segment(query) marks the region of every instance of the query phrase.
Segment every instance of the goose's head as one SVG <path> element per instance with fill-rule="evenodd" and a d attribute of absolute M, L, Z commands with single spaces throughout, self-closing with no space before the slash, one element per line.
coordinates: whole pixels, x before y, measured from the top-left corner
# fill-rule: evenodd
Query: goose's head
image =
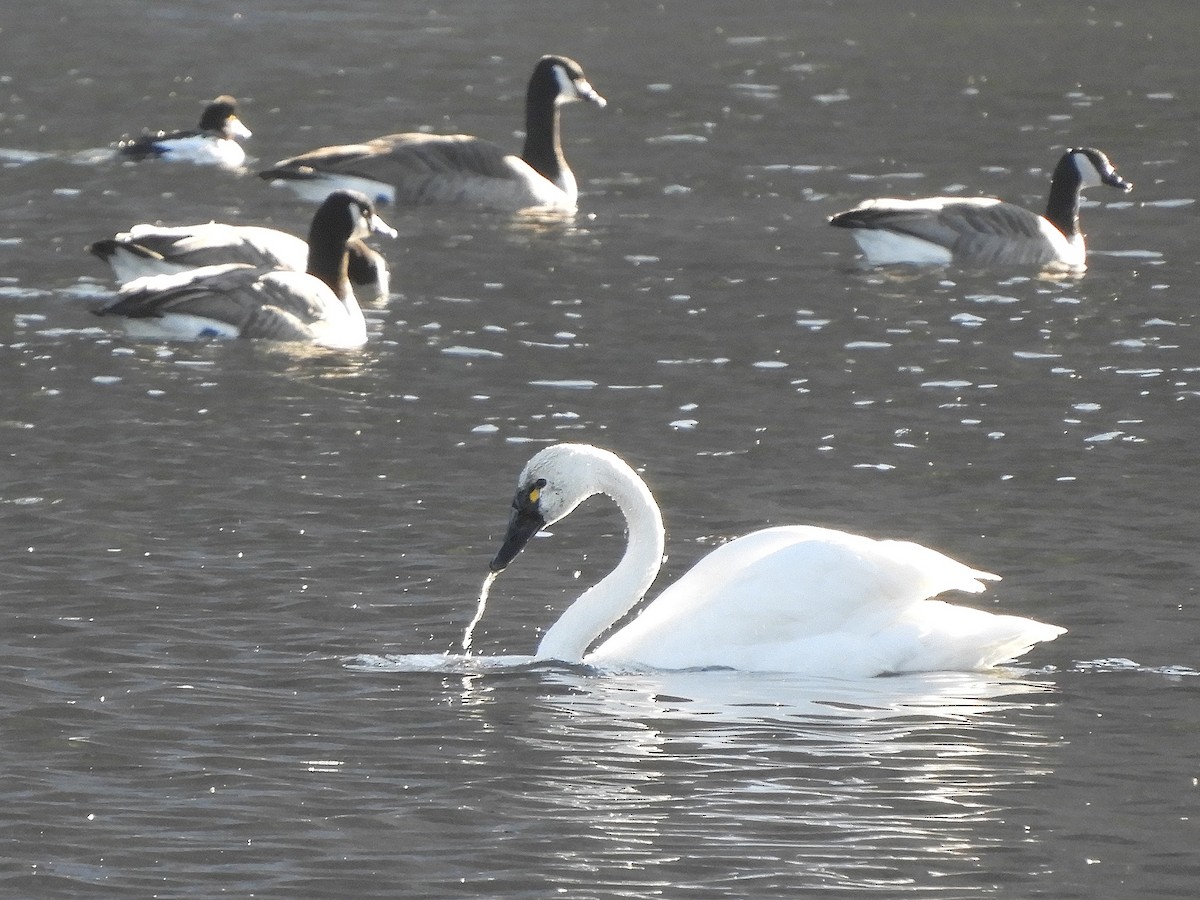
<path fill-rule="evenodd" d="M 538 532 L 568 515 L 584 500 L 603 489 L 602 471 L 617 466 L 628 468 L 611 452 L 583 444 L 557 444 L 545 448 L 532 457 L 520 474 L 507 529 L 500 549 L 490 564 L 490 571 L 497 573 L 503 570 Z"/>
<path fill-rule="evenodd" d="M 1120 176 L 1106 154 L 1096 148 L 1070 148 L 1064 155 L 1064 162 L 1068 161 L 1075 167 L 1081 188 L 1104 185 L 1116 188 L 1124 192 L 1132 191 L 1133 184 Z"/>
<path fill-rule="evenodd" d="M 603 108 L 607 101 L 590 84 L 581 66 L 573 60 L 564 56 L 550 55 L 539 60 L 531 77 L 529 91 L 531 95 L 547 86 L 554 92 L 554 104 L 559 105 L 580 100 L 593 103 Z"/>
<path fill-rule="evenodd" d="M 251 137 L 252 133 L 240 120 L 238 116 L 238 104 L 234 97 L 227 95 L 221 95 L 208 104 L 199 123 L 199 128 L 204 131 L 220 133 L 224 138 L 231 139 L 239 138 L 244 139 Z"/>
<path fill-rule="evenodd" d="M 381 234 L 394 238 L 398 234 L 376 212 L 372 201 L 362 192 L 347 190 L 338 190 L 329 194 L 314 215 L 310 245 L 318 232 L 334 235 L 344 235 L 346 241 L 365 238 L 374 233 Z"/>

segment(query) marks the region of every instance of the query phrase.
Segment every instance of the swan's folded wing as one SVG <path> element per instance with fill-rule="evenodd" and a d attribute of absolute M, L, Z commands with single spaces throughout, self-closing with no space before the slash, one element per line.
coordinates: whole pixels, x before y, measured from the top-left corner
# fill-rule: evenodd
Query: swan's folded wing
<path fill-rule="evenodd" d="M 738 659 L 736 648 L 750 648 L 822 635 L 870 633 L 888 626 L 914 604 L 948 590 L 979 592 L 994 575 L 973 569 L 929 548 L 907 542 L 883 541 L 812 526 L 786 526 L 757 531 L 717 548 L 667 588 L 637 617 L 597 650 L 597 656 L 681 660 L 714 658 L 714 647 L 731 660 Z"/>

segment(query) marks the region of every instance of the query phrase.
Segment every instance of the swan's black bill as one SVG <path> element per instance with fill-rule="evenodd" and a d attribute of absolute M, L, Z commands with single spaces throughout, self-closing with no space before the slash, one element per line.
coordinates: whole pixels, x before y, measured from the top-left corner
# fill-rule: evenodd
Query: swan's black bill
<path fill-rule="evenodd" d="M 525 546 L 546 524 L 545 520 L 534 504 L 515 504 L 501 548 L 489 566 L 491 572 L 497 573 L 503 570 Z"/>

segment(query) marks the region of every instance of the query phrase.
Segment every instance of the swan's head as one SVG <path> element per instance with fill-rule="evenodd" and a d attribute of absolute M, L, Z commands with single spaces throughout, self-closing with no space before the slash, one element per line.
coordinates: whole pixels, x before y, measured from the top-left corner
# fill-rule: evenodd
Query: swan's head
<path fill-rule="evenodd" d="M 490 565 L 490 570 L 497 573 L 503 570 L 538 532 L 566 516 L 587 498 L 603 490 L 601 472 L 619 467 L 628 470 L 627 465 L 611 452 L 583 444 L 557 444 L 545 448 L 532 457 L 521 472 L 502 546 Z"/>

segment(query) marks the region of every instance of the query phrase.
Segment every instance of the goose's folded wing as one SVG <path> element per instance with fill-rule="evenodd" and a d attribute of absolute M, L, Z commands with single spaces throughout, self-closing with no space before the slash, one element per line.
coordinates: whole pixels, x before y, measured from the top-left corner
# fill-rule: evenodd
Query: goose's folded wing
<path fill-rule="evenodd" d="M 344 306 L 327 285 L 314 276 L 301 272 L 278 270 L 261 274 L 253 285 L 263 307 L 277 312 L 293 321 L 307 325 L 329 318 L 331 314 L 337 315 L 344 311 Z"/>
<path fill-rule="evenodd" d="M 335 172 L 349 174 L 358 174 L 355 167 L 373 155 L 374 150 L 371 143 L 341 145 L 319 148 L 297 156 L 281 160 L 270 168 L 260 172 L 259 177 L 268 180 L 304 180 L 316 178 L 323 172 Z"/>
<path fill-rule="evenodd" d="M 114 300 L 97 311 L 100 315 L 118 315 L 133 318 L 159 317 L 174 312 L 209 316 L 210 312 L 197 312 L 202 308 L 213 311 L 219 311 L 228 300 L 250 290 L 259 273 L 252 267 L 240 263 L 201 268 L 175 275 L 149 275 L 129 281 L 120 288 Z M 234 324 L 237 319 L 221 316 L 211 316 Z M 238 304 L 230 303 L 229 310 L 235 309 Z"/>
<path fill-rule="evenodd" d="M 976 203 L 961 202 L 947 205 L 939 217 L 942 224 L 967 239 L 977 236 L 989 236 L 1012 240 L 1040 240 L 1043 236 L 1043 218 L 1026 209 L 1010 203 L 1002 202 L 985 205 Z"/>
<path fill-rule="evenodd" d="M 406 171 L 434 174 L 469 173 L 484 177 L 507 178 L 513 174 L 506 160 L 512 155 L 501 147 L 491 142 L 469 135 L 430 135 L 409 133 L 387 136 L 371 142 L 384 157 L 395 160 L 394 164 Z"/>
<path fill-rule="evenodd" d="M 303 273 L 281 272 L 262 273 L 248 265 L 234 264 L 197 269 L 182 276 L 151 276 L 130 282 L 121 288 L 115 301 L 97 312 L 103 315 L 118 315 L 134 318 L 162 317 L 174 314 L 209 319 L 235 327 L 243 337 L 279 340 L 306 340 L 312 337 L 310 324 L 327 317 L 330 301 L 337 303 L 330 290 L 318 280 Z"/>
<path fill-rule="evenodd" d="M 167 227 L 136 225 L 124 236 L 123 246 L 138 255 L 153 256 L 182 265 L 198 267 L 233 262 L 243 263 L 260 268 L 284 267 L 304 271 L 308 249 L 306 242 L 288 233 L 257 226 L 233 226 L 217 222 L 191 226 Z"/>
<path fill-rule="evenodd" d="M 1043 234 L 1042 218 L 1019 206 L 989 198 L 930 198 L 916 201 L 885 199 L 868 201 L 855 208 L 833 216 L 830 220 L 832 225 L 839 227 L 888 231 L 909 236 L 945 247 L 954 247 L 961 241 L 993 237 L 1011 240 L 1039 240 Z"/>
<path fill-rule="evenodd" d="M 356 176 L 388 182 L 395 177 L 401 177 L 468 172 L 488 177 L 509 177 L 512 171 L 504 161 L 509 154 L 496 144 L 468 135 L 430 135 L 418 133 L 405 133 L 385 136 L 360 144 L 325 147 L 281 161 L 260 175 L 266 179 L 311 178 L 323 171 Z"/>
<path fill-rule="evenodd" d="M 281 162 L 260 174 L 262 178 L 301 181 L 334 176 L 352 177 L 392 186 L 395 191 L 394 202 L 412 204 L 465 202 L 478 194 L 483 185 L 515 182 L 518 171 L 529 168 L 524 162 L 493 143 L 468 135 L 397 134 L 378 138 L 364 144 L 322 148 Z"/>

